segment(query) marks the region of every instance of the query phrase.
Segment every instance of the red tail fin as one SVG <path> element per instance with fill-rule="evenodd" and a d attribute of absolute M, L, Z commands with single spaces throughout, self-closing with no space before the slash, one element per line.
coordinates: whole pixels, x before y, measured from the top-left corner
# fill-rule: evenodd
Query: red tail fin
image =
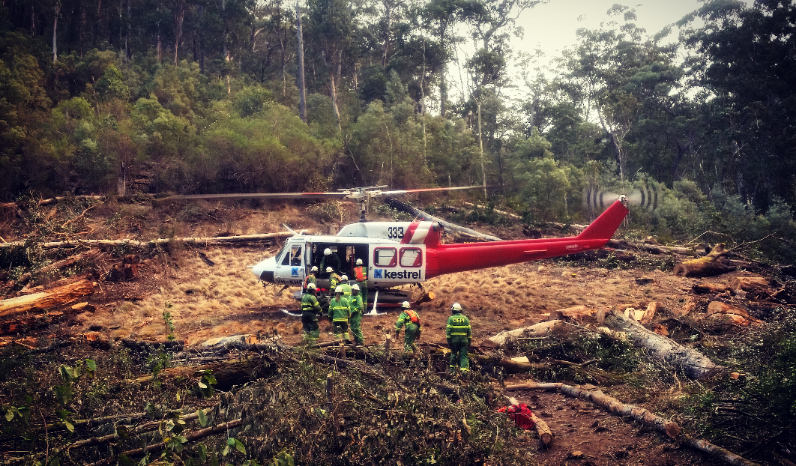
<path fill-rule="evenodd" d="M 581 233 L 577 238 L 583 240 L 601 239 L 607 241 L 611 238 L 629 211 L 620 200 L 617 200 Z"/>

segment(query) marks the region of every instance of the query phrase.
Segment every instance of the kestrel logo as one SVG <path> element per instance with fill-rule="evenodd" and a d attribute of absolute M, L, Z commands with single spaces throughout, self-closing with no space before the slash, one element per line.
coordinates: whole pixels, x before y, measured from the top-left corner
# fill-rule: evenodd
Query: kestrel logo
<path fill-rule="evenodd" d="M 299 269 L 298 267 L 294 267 L 292 268 L 291 269 L 291 276 L 298 276 L 299 274 Z"/>
<path fill-rule="evenodd" d="M 374 278 L 379 278 L 379 279 L 383 278 L 383 270 L 379 269 L 375 269 L 374 272 Z"/>

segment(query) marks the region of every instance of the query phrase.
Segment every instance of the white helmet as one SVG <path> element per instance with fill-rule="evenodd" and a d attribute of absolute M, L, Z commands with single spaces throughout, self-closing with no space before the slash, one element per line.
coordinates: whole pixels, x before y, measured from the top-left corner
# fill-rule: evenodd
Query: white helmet
<path fill-rule="evenodd" d="M 343 293 L 343 289 L 341 285 L 340 287 L 339 285 L 335 288 L 334 292 L 337 293 Z"/>
<path fill-rule="evenodd" d="M 314 290 L 316 289 L 316 285 L 313 283 L 309 283 L 307 286 L 307 290 Z"/>
<path fill-rule="evenodd" d="M 360 288 L 358 284 L 354 284 L 352 287 L 352 291 L 359 291 L 360 289 Z"/>
<path fill-rule="evenodd" d="M 362 259 L 357 259 L 356 261 L 356 265 L 363 265 L 363 263 Z"/>
<path fill-rule="evenodd" d="M 453 305 L 451 307 L 451 311 L 456 312 L 461 312 L 462 310 L 462 306 L 458 303 L 453 303 Z"/>
<path fill-rule="evenodd" d="M 313 266 L 311 269 L 312 272 L 316 272 L 318 271 L 318 267 L 317 266 Z"/>
<path fill-rule="evenodd" d="M 332 273 L 333 271 L 332 267 L 327 267 L 325 271 L 327 272 L 325 273 Z"/>
<path fill-rule="evenodd" d="M 405 309 L 409 309 L 411 307 L 409 302 L 408 301 L 404 301 L 401 305 L 401 307 Z"/>
<path fill-rule="evenodd" d="M 327 256 L 331 255 L 332 252 L 330 248 L 326 248 L 324 251 L 324 255 Z"/>
<path fill-rule="evenodd" d="M 349 280 L 347 275 L 342 275 L 341 278 L 342 281 L 347 281 Z"/>

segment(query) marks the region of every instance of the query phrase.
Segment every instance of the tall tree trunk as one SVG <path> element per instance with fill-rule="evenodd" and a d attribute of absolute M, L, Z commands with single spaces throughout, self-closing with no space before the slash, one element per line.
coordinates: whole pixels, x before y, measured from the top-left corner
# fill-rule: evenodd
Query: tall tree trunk
<path fill-rule="evenodd" d="M 126 20 L 127 24 L 125 42 L 125 56 L 128 61 L 131 59 L 131 52 L 129 43 L 130 39 L 131 31 L 131 22 L 132 24 L 131 15 L 131 0 L 127 0 L 127 13 Z"/>
<path fill-rule="evenodd" d="M 53 63 L 57 63 L 57 33 L 58 19 L 60 12 L 60 0 L 56 0 L 54 8 L 53 30 L 52 43 L 52 49 Z"/>
<path fill-rule="evenodd" d="M 35 3 L 31 3 L 31 26 L 30 33 L 31 31 L 31 36 L 35 36 L 36 31 L 35 12 Z"/>
<path fill-rule="evenodd" d="M 79 56 L 82 58 L 84 54 L 84 32 L 86 25 L 86 10 L 85 5 L 81 5 L 81 13 L 79 38 L 80 46 L 80 51 Z"/>
<path fill-rule="evenodd" d="M 224 24 L 223 41 L 223 53 L 225 61 L 227 65 L 226 81 L 227 89 L 227 93 L 231 95 L 230 70 L 230 63 L 231 59 L 229 50 L 228 45 L 228 36 L 229 32 L 228 27 L 225 9 L 226 1 L 222 0 L 221 4 L 222 8 L 222 12 Z"/>
<path fill-rule="evenodd" d="M 481 116 L 481 104 L 480 100 L 476 100 L 477 104 L 477 110 L 478 134 L 479 138 L 480 160 L 481 169 L 482 169 L 483 186 L 485 198 L 486 200 L 487 194 L 487 190 L 485 170 L 484 156 L 483 141 L 482 133 Z"/>
<path fill-rule="evenodd" d="M 307 122 L 306 113 L 306 100 L 305 87 L 304 64 L 304 52 L 301 13 L 299 3 L 296 3 L 297 43 L 297 76 L 299 92 L 299 112 L 301 120 L 305 123 Z"/>
<path fill-rule="evenodd" d="M 335 75 L 333 67 L 329 67 L 329 76 L 331 91 L 331 95 L 334 115 L 337 123 L 338 129 L 341 133 L 341 119 L 339 111 L 337 97 L 335 81 Z"/>
<path fill-rule="evenodd" d="M 177 66 L 178 64 L 178 56 L 179 46 L 182 36 L 182 26 L 184 18 L 185 8 L 185 0 L 178 0 L 175 5 L 174 18 L 175 41 L 174 46 L 174 65 Z"/>
<path fill-rule="evenodd" d="M 157 62 L 161 64 L 162 56 L 162 38 L 160 26 L 161 26 L 161 20 L 160 15 L 162 6 L 160 0 L 158 0 L 156 10 L 157 14 L 156 29 L 156 54 Z"/>
<path fill-rule="evenodd" d="M 204 46 L 203 35 L 199 34 L 198 43 L 198 61 L 200 68 L 200 73 L 205 75 L 205 53 Z M 202 29 L 205 10 L 203 5 L 198 6 L 198 18 L 199 30 L 201 31 Z"/>

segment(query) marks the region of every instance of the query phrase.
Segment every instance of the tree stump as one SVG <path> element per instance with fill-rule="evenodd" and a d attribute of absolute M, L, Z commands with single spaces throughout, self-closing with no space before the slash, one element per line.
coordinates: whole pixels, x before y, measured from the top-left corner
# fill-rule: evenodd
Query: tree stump
<path fill-rule="evenodd" d="M 709 254 L 703 257 L 682 262 L 676 265 L 673 272 L 676 276 L 683 277 L 699 277 L 720 275 L 729 272 L 734 271 L 736 268 L 729 263 L 728 255 L 729 251 L 727 251 L 723 244 L 717 244 Z"/>

